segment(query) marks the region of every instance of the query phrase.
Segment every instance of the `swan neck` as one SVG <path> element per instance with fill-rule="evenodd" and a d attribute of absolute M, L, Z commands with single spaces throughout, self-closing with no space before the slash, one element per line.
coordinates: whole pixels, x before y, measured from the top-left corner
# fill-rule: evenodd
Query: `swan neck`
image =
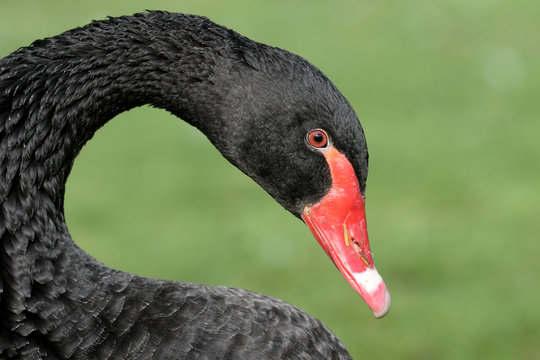
<path fill-rule="evenodd" d="M 113 283 L 110 271 L 74 245 L 66 226 L 63 211 L 65 184 L 75 158 L 83 146 L 101 126 L 116 115 L 131 108 L 145 104 L 167 109 L 191 123 L 199 123 L 204 115 L 210 120 L 219 113 L 217 108 L 223 87 L 214 76 L 214 67 L 219 66 L 223 69 L 227 56 L 216 54 L 216 43 L 224 43 L 229 31 L 214 24 L 213 32 L 200 30 L 210 22 L 201 18 L 186 16 L 175 20 L 176 24 L 168 32 L 161 29 L 169 23 L 166 14 L 151 14 L 144 17 L 129 17 L 94 23 L 86 27 L 73 30 L 53 38 L 39 41 L 0 60 L 0 270 L 0 296 L 2 324 L 13 326 L 24 321 L 29 305 L 28 300 L 38 301 L 43 294 L 43 302 L 66 296 L 77 283 L 68 281 L 86 276 L 101 284 Z M 203 48 L 198 44 L 201 36 L 206 36 L 208 46 Z"/>
<path fill-rule="evenodd" d="M 166 109 L 201 129 L 201 122 L 210 122 L 219 116 L 219 102 L 227 87 L 215 74 L 216 66 L 223 72 L 228 63 L 226 51 L 215 43 L 226 43 L 227 30 L 218 26 L 218 34 L 207 32 L 206 47 L 200 47 L 201 18 L 185 16 L 177 29 L 169 32 L 161 31 L 161 17 L 156 17 L 154 23 L 145 18 L 137 31 L 133 30 L 133 23 L 142 19 L 130 18 L 125 24 L 121 21 L 96 23 L 63 34 L 54 38 L 39 41 L 0 60 L 0 125 L 1 164 L 5 169 L 0 175 L 0 202 L 16 191 L 25 192 L 36 190 L 51 199 L 55 207 L 61 211 L 63 207 L 64 185 L 75 158 L 83 146 L 99 128 L 116 115 L 131 108 L 147 104 Z"/>

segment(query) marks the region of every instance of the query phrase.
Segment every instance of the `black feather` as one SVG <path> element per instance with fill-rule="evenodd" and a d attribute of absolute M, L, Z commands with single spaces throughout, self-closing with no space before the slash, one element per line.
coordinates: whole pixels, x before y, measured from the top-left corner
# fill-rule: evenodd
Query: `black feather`
<path fill-rule="evenodd" d="M 63 210 L 64 187 L 75 157 L 97 129 L 120 112 L 145 104 L 167 109 L 201 130 L 225 157 L 256 181 L 289 211 L 298 216 L 302 208 L 324 196 L 331 184 L 328 168 L 322 156 L 307 147 L 304 141 L 308 129 L 324 127 L 338 148 L 348 155 L 364 189 L 367 173 L 367 152 L 362 129 L 350 105 L 322 73 L 302 58 L 282 50 L 257 43 L 201 17 L 160 12 L 150 12 L 96 22 L 51 38 L 37 41 L 0 60 L 0 358 L 5 359 L 343 359 L 350 358 L 342 344 L 322 323 L 298 309 L 277 299 L 237 289 L 147 279 L 108 268 L 91 257 L 74 244 L 65 225 Z M 280 134 L 281 142 L 265 142 L 276 133 Z"/>

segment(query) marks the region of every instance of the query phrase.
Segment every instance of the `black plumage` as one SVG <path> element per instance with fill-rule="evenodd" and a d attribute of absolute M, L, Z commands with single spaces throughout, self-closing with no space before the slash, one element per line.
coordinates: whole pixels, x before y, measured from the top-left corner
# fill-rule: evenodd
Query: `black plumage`
<path fill-rule="evenodd" d="M 74 244 L 65 225 L 63 203 L 65 182 L 77 154 L 98 128 L 120 112 L 145 104 L 166 109 L 201 130 L 227 159 L 256 181 L 273 197 L 295 216 L 299 216 L 304 206 L 322 199 L 332 183 L 324 157 L 306 146 L 305 135 L 312 128 L 325 128 L 334 144 L 352 162 L 363 192 L 367 175 L 367 150 L 361 126 L 348 102 L 322 73 L 302 58 L 282 50 L 257 43 L 201 17 L 163 12 L 150 12 L 98 21 L 55 37 L 38 41 L 0 60 L 0 359 L 266 359 L 350 359 L 341 342 L 319 321 L 296 308 L 277 299 L 237 289 L 148 279 L 111 269 L 95 260 Z"/>

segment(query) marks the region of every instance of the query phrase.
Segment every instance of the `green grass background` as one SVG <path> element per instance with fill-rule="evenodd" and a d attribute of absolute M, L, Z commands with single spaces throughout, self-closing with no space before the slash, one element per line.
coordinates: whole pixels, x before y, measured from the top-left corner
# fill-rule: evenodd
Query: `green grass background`
<path fill-rule="evenodd" d="M 540 3 L 536 1 L 461 0 L 305 1 L 132 0 L 128 1 L 0 0 L 0 56 L 33 41 L 107 16 L 129 14 L 151 8 L 204 15 L 251 38 L 298 53 L 323 70 L 353 104 L 366 131 L 370 153 L 367 208 L 370 236 L 377 266 L 392 294 L 392 309 L 388 316 L 378 321 L 330 263 L 306 227 L 284 210 L 244 175 L 228 164 L 199 132 L 163 111 L 143 107 L 123 114 L 105 126 L 83 150 L 67 183 L 66 216 L 75 242 L 107 265 L 145 276 L 240 287 L 282 298 L 321 319 L 341 338 L 356 359 L 540 359 L 540 144 Z"/>

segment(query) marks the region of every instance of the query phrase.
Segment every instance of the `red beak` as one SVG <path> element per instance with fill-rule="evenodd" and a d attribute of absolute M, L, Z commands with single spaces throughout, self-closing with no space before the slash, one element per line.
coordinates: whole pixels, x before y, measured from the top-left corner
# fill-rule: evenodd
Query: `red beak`
<path fill-rule="evenodd" d="M 361 296 L 373 312 L 376 319 L 384 316 L 389 310 L 391 301 L 389 293 L 381 277 L 375 268 L 373 262 L 368 239 L 365 212 L 364 199 L 360 191 L 358 180 L 351 164 L 346 157 L 333 147 L 329 147 L 323 153 L 329 166 L 332 178 L 332 187 L 326 196 L 317 204 L 306 206 L 303 212 L 302 217 L 322 247 L 348 282 Z"/>

